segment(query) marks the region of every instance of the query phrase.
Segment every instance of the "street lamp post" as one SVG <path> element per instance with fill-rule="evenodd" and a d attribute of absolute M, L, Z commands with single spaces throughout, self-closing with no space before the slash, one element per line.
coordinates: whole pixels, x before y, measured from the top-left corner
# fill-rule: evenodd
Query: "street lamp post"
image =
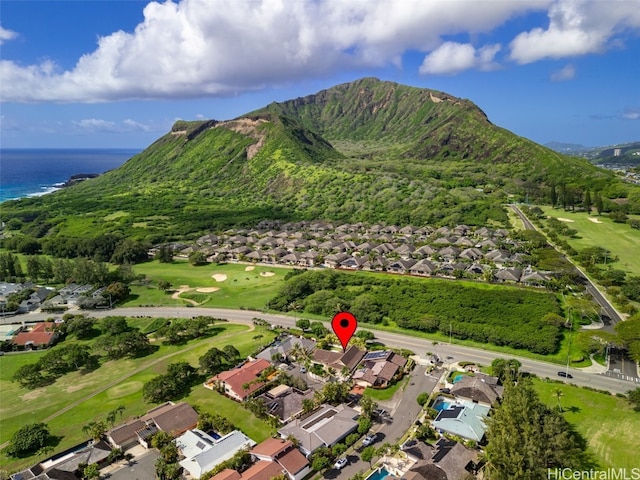
<path fill-rule="evenodd" d="M 569 370 L 570 357 L 571 343 L 572 337 L 573 325 L 571 321 L 569 324 L 570 331 L 569 334 L 569 341 L 567 357 L 566 372 L 567 377 L 564 378 L 568 378 Z"/>

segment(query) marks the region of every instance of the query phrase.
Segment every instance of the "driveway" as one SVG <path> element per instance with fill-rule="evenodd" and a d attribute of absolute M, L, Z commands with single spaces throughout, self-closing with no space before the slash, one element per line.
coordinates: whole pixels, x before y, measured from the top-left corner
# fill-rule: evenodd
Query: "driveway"
<path fill-rule="evenodd" d="M 432 375 L 425 375 L 426 367 L 418 365 L 413 371 L 404 390 L 399 390 L 390 401 L 379 402 L 379 405 L 390 413 L 390 418 L 386 421 L 374 424 L 372 430 L 378 432 L 378 438 L 373 446 L 378 447 L 387 442 L 393 444 L 399 440 L 415 421 L 421 411 L 421 407 L 417 404 L 416 399 L 419 393 L 425 392 L 430 393 L 436 387 L 439 377 L 439 372 Z M 332 468 L 325 472 L 324 479 L 349 479 L 357 473 L 367 471 L 370 467 L 369 463 L 362 461 L 359 457 L 362 447 L 358 444 L 355 452 L 351 452 L 347 457 L 350 461 L 342 470 L 338 471 Z M 378 457 L 374 457 L 374 463 Z"/>
<path fill-rule="evenodd" d="M 155 480 L 155 462 L 159 457 L 159 452 L 154 449 L 150 449 L 148 452 L 141 456 L 136 458 L 128 465 L 126 465 L 120 469 L 113 472 L 106 478 L 113 480 Z"/>

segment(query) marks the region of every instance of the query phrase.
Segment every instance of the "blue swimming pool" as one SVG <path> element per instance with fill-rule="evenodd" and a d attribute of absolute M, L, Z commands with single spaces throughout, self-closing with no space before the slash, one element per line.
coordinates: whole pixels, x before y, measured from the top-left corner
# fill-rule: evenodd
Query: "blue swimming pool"
<path fill-rule="evenodd" d="M 451 404 L 451 403 L 444 400 L 444 399 L 441 398 L 437 400 L 433 406 L 434 409 L 438 411 L 444 410 L 448 409 Z"/>
<path fill-rule="evenodd" d="M 460 381 L 464 376 L 464 374 L 459 374 L 454 377 L 453 376 L 452 383 L 454 384 Z"/>
<path fill-rule="evenodd" d="M 369 476 L 366 480 L 382 480 L 386 478 L 389 474 L 389 472 L 384 468 L 380 468 Z"/>

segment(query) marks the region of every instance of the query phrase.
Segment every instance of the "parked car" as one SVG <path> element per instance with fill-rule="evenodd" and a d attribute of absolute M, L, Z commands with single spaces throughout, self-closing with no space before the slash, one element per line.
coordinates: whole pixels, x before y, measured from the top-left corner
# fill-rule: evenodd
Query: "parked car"
<path fill-rule="evenodd" d="M 439 391 L 446 394 L 450 394 L 451 393 L 450 388 L 446 388 L 447 387 L 443 388 L 440 388 Z"/>
<path fill-rule="evenodd" d="M 340 470 L 347 465 L 348 461 L 349 460 L 345 457 L 339 459 L 335 462 L 334 467 L 335 469 Z"/>
<path fill-rule="evenodd" d="M 374 414 L 378 415 L 379 417 L 383 417 L 389 414 L 388 413 L 386 410 L 382 409 L 376 409 L 375 411 L 374 409 Z"/>
<path fill-rule="evenodd" d="M 574 377 L 570 374 L 564 371 L 559 371 L 557 372 L 558 376 L 568 378 L 572 378 Z"/>
<path fill-rule="evenodd" d="M 377 434 L 375 433 L 373 434 L 367 435 L 364 439 L 362 445 L 365 447 L 372 445 L 377 439 Z"/>

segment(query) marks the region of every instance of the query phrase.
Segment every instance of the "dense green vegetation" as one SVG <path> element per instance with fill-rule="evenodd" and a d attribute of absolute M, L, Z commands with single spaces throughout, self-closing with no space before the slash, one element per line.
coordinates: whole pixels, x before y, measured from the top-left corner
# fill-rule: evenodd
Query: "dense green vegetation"
<path fill-rule="evenodd" d="M 577 194 L 589 189 L 607 199 L 626 197 L 628 212 L 640 212 L 639 189 L 580 159 L 566 157 L 492 125 L 481 110 L 470 102 L 438 92 L 369 79 L 365 79 L 333 88 L 308 97 L 269 106 L 232 122 L 177 122 L 171 131 L 117 169 L 50 195 L 3 203 L 3 220 L 13 235 L 19 233 L 33 239 L 65 237 L 64 243 L 73 245 L 73 239 L 103 236 L 120 241 L 133 238 L 156 243 L 240 225 L 255 225 L 259 220 L 271 218 L 382 222 L 405 224 L 507 224 L 507 216 L 500 204 L 526 197 L 548 201 L 556 184 Z"/>
<path fill-rule="evenodd" d="M 360 322 L 378 324 L 389 320 L 406 329 L 449 334 L 461 339 L 470 339 L 480 342 L 526 349 L 536 353 L 547 354 L 555 352 L 558 348 L 561 335 L 560 327 L 551 314 L 560 314 L 560 307 L 554 294 L 532 289 L 489 285 L 433 279 L 422 281 L 411 279 L 327 271 L 310 271 L 303 273 L 292 272 L 277 296 L 269 302 L 269 308 L 284 311 L 294 302 L 300 302 L 307 313 L 330 316 L 338 311 L 349 309 Z"/>
<path fill-rule="evenodd" d="M 496 407 L 487 421 L 487 446 L 485 450 L 486 464 L 484 468 L 485 478 L 492 479 L 528 479 L 535 480 L 546 477 L 549 470 L 568 468 L 572 470 L 587 470 L 595 465 L 585 452 L 586 442 L 571 426 L 558 410 L 553 409 L 541 402 L 529 379 L 519 378 L 517 384 L 509 377 L 505 382 L 505 389 L 501 404 Z"/>

